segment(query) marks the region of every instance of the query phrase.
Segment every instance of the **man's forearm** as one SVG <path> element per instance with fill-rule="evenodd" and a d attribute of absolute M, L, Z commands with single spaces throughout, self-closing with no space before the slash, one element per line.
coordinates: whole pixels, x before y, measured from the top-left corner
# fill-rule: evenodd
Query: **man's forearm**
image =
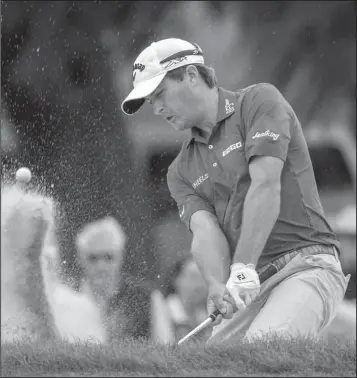
<path fill-rule="evenodd" d="M 251 185 L 247 193 L 244 204 L 243 211 L 241 233 L 233 258 L 233 263 L 253 264 L 256 265 L 274 226 L 278 217 L 280 210 L 280 185 L 271 186 L 267 185 L 263 185 L 257 186 Z"/>
<path fill-rule="evenodd" d="M 221 229 L 217 226 L 209 230 L 201 230 L 195 233 L 192 241 L 191 252 L 195 261 L 207 284 L 209 285 L 215 282 L 226 283 L 228 279 L 231 262 L 229 247 L 227 240 Z"/>

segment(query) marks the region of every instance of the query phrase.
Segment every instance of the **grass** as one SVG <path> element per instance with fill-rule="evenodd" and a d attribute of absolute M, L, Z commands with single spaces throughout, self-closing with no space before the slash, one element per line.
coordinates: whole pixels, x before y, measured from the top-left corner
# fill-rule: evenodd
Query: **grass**
<path fill-rule="evenodd" d="M 100 377 L 136 377 L 162 376 L 180 377 L 189 376 L 193 377 L 204 376 L 210 377 L 219 376 L 308 376 L 341 377 L 356 376 L 356 341 L 330 344 L 304 339 L 292 341 L 272 338 L 268 340 L 261 340 L 251 344 L 242 342 L 218 347 L 214 346 L 208 348 L 197 342 L 191 342 L 178 347 L 174 345 L 164 346 L 145 341 L 125 340 L 119 343 L 105 346 L 88 343 L 84 344 L 50 343 L 34 344 L 30 342 L 3 343 L 1 348 L 2 360 L 2 369 L 1 376 L 31 376 L 46 377 L 73 376 Z"/>

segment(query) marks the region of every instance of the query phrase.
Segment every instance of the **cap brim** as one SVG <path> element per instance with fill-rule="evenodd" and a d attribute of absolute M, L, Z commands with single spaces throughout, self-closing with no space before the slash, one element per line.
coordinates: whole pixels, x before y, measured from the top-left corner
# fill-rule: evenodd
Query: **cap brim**
<path fill-rule="evenodd" d="M 121 108 L 124 113 L 128 115 L 132 115 L 136 113 L 145 102 L 145 97 L 150 95 L 159 85 L 165 76 L 167 72 L 163 72 L 155 76 L 142 82 L 137 84 L 122 103 Z"/>

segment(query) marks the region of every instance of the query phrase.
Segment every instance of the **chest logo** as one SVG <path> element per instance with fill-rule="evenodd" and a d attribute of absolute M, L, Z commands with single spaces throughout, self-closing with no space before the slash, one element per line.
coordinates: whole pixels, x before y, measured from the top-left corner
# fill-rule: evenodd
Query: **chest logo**
<path fill-rule="evenodd" d="M 225 99 L 225 110 L 227 115 L 233 112 L 234 110 L 234 103 L 230 103 L 228 99 Z"/>
<path fill-rule="evenodd" d="M 233 144 L 228 147 L 227 149 L 223 151 L 222 155 L 223 157 L 230 153 L 232 151 L 236 149 L 238 149 L 242 147 L 242 142 L 238 142 L 238 143 Z"/>
<path fill-rule="evenodd" d="M 192 185 L 195 190 L 202 182 L 204 182 L 208 177 L 208 173 L 207 173 L 203 175 L 198 178 Z"/>

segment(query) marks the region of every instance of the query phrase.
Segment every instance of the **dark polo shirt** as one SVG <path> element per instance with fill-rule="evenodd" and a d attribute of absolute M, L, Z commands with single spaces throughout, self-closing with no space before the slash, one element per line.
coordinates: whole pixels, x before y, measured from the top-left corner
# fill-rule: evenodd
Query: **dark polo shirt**
<path fill-rule="evenodd" d="M 216 215 L 230 246 L 232 257 L 241 233 L 243 205 L 251 181 L 248 168 L 249 161 L 254 156 L 273 156 L 285 161 L 281 178 L 281 207 L 279 216 L 258 262 L 258 269 L 271 260 L 288 251 L 305 246 L 316 244 L 334 245 L 339 249 L 339 244 L 335 235 L 325 218 L 319 197 L 307 145 L 299 122 L 292 108 L 277 89 L 273 85 L 262 83 L 234 92 L 219 88 L 219 100 L 218 121 L 207 141 L 200 134 L 199 129 L 193 127 L 191 139 L 184 142 L 180 152 L 169 168 L 167 176 L 168 186 L 172 196 L 178 205 L 180 218 L 189 229 L 191 215 L 199 210 L 206 210 Z"/>

